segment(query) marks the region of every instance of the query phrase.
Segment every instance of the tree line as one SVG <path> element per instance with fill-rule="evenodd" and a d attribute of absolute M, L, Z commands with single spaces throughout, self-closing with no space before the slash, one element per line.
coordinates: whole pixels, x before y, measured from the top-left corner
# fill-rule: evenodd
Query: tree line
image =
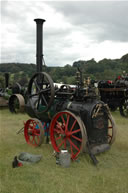
<path fill-rule="evenodd" d="M 67 64 L 63 67 L 53 67 L 43 66 L 43 71 L 47 72 L 52 78 L 54 82 L 62 82 L 66 84 L 75 84 L 76 82 L 76 77 L 77 67 L 78 67 L 82 70 L 84 79 L 85 78 L 89 77 L 93 80 L 98 80 L 96 81 L 103 80 L 114 80 L 117 76 L 122 74 L 123 71 L 126 71 L 128 74 L 128 54 L 127 54 L 118 59 L 106 59 L 106 58 L 98 62 L 97 63 L 93 57 L 92 59 L 87 61 L 83 60 L 75 61 L 72 65 L 68 64 Z M 4 77 L 4 73 L 8 72 L 10 76 L 9 80 L 9 84 L 12 85 L 17 82 L 26 87 L 28 83 L 33 74 L 36 72 L 36 66 L 35 64 L 15 63 L 0 63 L 0 88 L 2 87 L 3 88 L 5 84 Z"/>

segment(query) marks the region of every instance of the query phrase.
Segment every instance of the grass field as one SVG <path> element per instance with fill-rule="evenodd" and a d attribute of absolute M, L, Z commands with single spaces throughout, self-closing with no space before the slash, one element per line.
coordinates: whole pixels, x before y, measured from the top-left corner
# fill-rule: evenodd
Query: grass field
<path fill-rule="evenodd" d="M 0 192 L 3 193 L 128 193 L 128 119 L 122 118 L 118 112 L 114 112 L 113 115 L 116 122 L 118 128 L 116 140 L 109 151 L 105 153 L 101 154 L 97 156 L 99 163 L 97 167 L 93 165 L 88 155 L 86 154 L 81 154 L 76 162 L 72 162 L 70 168 L 63 168 L 56 164 L 55 157 L 51 154 L 53 154 L 53 150 L 51 144 L 44 144 L 40 147 L 34 148 L 26 144 L 23 133 L 17 135 L 17 131 L 23 127 L 23 121 L 26 121 L 29 117 L 25 114 L 12 114 L 7 110 L 0 110 Z M 28 152 L 34 154 L 40 154 L 43 156 L 41 161 L 37 164 L 25 165 L 22 167 L 12 169 L 12 161 L 15 155 L 18 155 L 22 152 Z"/>

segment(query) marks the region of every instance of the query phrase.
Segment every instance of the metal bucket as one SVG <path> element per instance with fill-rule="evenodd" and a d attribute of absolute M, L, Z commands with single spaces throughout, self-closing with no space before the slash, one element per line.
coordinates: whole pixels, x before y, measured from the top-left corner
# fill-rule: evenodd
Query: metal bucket
<path fill-rule="evenodd" d="M 69 154 L 67 150 L 61 150 L 61 152 L 59 154 L 59 164 L 63 167 L 68 168 L 66 167 L 70 167 L 71 159 L 71 157 L 70 152 Z"/>

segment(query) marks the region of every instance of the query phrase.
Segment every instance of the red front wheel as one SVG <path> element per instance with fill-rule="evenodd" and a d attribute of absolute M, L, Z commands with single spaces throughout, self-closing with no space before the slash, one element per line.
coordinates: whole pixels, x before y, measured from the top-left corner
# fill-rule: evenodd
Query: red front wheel
<path fill-rule="evenodd" d="M 84 125 L 82 121 L 79 117 L 72 113 L 68 111 L 64 111 L 56 114 L 52 120 L 50 126 L 50 134 L 51 142 L 53 147 L 56 152 L 60 152 L 63 148 L 63 150 L 66 149 L 71 154 L 71 158 L 73 159 L 77 159 L 76 158 L 81 151 L 83 151 L 84 148 L 86 144 L 86 131 Z"/>
<path fill-rule="evenodd" d="M 45 125 L 46 124 L 42 125 L 42 123 L 37 119 L 30 119 L 25 123 L 24 130 L 24 134 L 26 142 L 31 145 L 37 147 L 35 146 L 39 146 L 43 143 L 44 139 L 44 128 L 43 128 Z"/>

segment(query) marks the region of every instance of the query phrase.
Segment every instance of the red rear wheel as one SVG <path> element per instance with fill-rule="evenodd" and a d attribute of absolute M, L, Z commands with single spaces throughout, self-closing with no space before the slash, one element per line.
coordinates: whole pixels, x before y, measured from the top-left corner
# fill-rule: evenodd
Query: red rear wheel
<path fill-rule="evenodd" d="M 86 144 L 86 131 L 84 125 L 82 121 L 79 117 L 72 113 L 68 111 L 63 111 L 65 112 L 60 112 L 55 115 L 51 122 L 50 127 L 50 134 L 51 142 L 55 151 L 58 152 L 59 152 L 63 149 L 67 149 L 71 155 L 72 160 L 73 159 L 77 159 L 76 158 L 81 151 L 83 151 L 84 148 Z"/>
<path fill-rule="evenodd" d="M 116 127 L 115 123 L 111 114 L 109 114 L 108 119 L 108 142 L 110 145 L 113 144 L 114 140 L 115 142 L 116 132 Z"/>
<path fill-rule="evenodd" d="M 44 129 L 45 123 L 43 126 L 42 123 L 37 119 L 30 119 L 25 123 L 24 130 L 24 134 L 26 142 L 31 145 L 37 147 L 35 146 L 39 146 L 43 143 L 44 139 Z"/>

